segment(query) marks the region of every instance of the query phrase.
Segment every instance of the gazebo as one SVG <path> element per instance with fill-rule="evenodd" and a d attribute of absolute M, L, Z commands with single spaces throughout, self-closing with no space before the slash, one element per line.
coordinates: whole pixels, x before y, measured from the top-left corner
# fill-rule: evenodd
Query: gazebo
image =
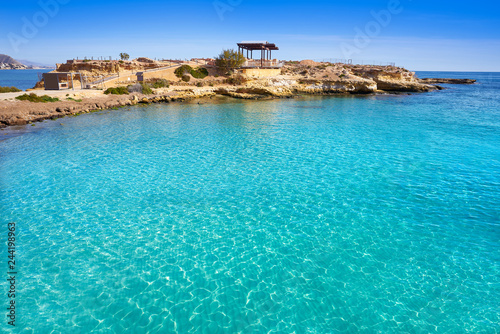
<path fill-rule="evenodd" d="M 246 49 L 246 58 L 253 59 L 253 51 L 261 50 L 261 67 L 265 66 L 264 65 L 264 60 L 272 60 L 272 50 L 280 50 L 274 43 L 270 43 L 266 41 L 245 41 L 240 43 L 237 43 L 238 47 L 238 52 L 243 53 Z"/>

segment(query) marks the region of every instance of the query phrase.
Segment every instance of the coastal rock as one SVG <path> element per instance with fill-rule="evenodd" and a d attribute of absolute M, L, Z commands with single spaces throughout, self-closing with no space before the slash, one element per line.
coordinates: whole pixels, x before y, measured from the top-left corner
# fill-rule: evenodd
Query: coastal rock
<path fill-rule="evenodd" d="M 272 77 L 248 78 L 239 85 L 229 85 L 227 80 L 211 81 L 209 86 L 205 84 L 193 86 L 186 83 L 177 83 L 165 88 L 153 90 L 157 94 L 145 95 L 138 93 L 120 96 L 114 95 L 105 95 L 96 91 L 90 94 L 81 92 L 78 97 L 73 94 L 73 101 L 62 99 L 57 102 L 41 104 L 7 99 L 3 100 L 0 112 L 0 126 L 20 125 L 45 119 L 50 119 L 104 109 L 115 108 L 119 106 L 163 102 L 184 101 L 206 97 L 211 98 L 217 94 L 243 99 L 256 99 L 289 98 L 299 94 L 318 95 L 353 94 L 368 94 L 389 92 L 393 93 L 404 92 L 425 92 L 443 88 L 430 83 L 473 83 L 475 80 L 461 79 L 417 79 L 414 73 L 402 68 L 390 66 L 355 65 L 347 64 L 317 63 L 309 65 L 290 62 L 282 68 L 281 73 Z M 86 66 L 86 62 L 80 62 L 79 66 Z M 75 98 L 84 100 L 77 102 Z M 110 66 L 109 71 L 113 70 Z"/>
<path fill-rule="evenodd" d="M 358 79 L 335 81 L 324 80 L 326 81 L 313 82 L 305 81 L 303 86 L 297 88 L 297 91 L 312 94 L 321 93 L 328 94 L 351 93 L 358 93 L 362 94 L 373 93 L 377 90 L 377 84 L 372 80 L 358 78 Z"/>
<path fill-rule="evenodd" d="M 6 124 L 8 125 L 25 125 L 29 122 L 27 121 L 29 120 L 21 118 L 17 117 L 19 118 L 11 118 L 9 123 Z"/>
<path fill-rule="evenodd" d="M 360 65 L 356 65 L 337 63 L 318 63 L 314 65 L 297 64 L 292 62 L 284 66 L 282 70 L 283 76 L 295 79 L 306 86 L 301 85 L 293 87 L 299 92 L 303 91 L 313 94 L 332 94 L 341 93 L 362 94 L 380 92 L 426 92 L 438 89 L 438 88 L 418 81 L 415 77 L 415 73 L 399 67 L 391 66 Z"/>
<path fill-rule="evenodd" d="M 388 71 L 381 68 L 370 68 L 366 69 L 358 69 L 353 72 L 359 76 L 372 79 L 377 84 L 377 90 L 389 92 L 426 92 L 436 90 L 436 87 L 430 85 L 419 83 L 416 79 L 413 72 L 405 70 Z"/>
<path fill-rule="evenodd" d="M 263 94 L 252 94 L 248 93 L 232 92 L 228 92 L 226 95 L 234 98 L 247 99 L 253 100 L 267 98 L 265 97 L 269 97 L 269 95 Z"/>
<path fill-rule="evenodd" d="M 419 82 L 425 84 L 472 84 L 476 83 L 476 80 L 470 79 L 460 79 L 440 78 L 422 78 L 424 79 L 419 79 Z"/>
<path fill-rule="evenodd" d="M 422 84 L 415 82 L 405 82 L 383 81 L 378 81 L 377 84 L 378 89 L 382 91 L 391 92 L 427 92 L 439 89 L 434 86 L 430 85 Z"/>

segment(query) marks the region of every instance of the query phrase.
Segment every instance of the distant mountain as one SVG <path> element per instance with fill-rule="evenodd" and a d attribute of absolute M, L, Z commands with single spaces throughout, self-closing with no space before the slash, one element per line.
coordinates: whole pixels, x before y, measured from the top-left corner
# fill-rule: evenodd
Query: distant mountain
<path fill-rule="evenodd" d="M 30 61 L 26 60 L 16 60 L 19 62 L 29 67 L 40 68 L 55 68 L 55 66 L 53 65 L 44 64 Z"/>
<path fill-rule="evenodd" d="M 9 56 L 4 54 L 0 54 L 0 69 L 32 69 L 30 68 L 39 69 L 43 69 L 54 68 L 54 66 L 47 65 L 24 60 L 16 60 Z"/>
<path fill-rule="evenodd" d="M 28 67 L 17 61 L 8 55 L 0 54 L 0 69 L 25 69 Z"/>

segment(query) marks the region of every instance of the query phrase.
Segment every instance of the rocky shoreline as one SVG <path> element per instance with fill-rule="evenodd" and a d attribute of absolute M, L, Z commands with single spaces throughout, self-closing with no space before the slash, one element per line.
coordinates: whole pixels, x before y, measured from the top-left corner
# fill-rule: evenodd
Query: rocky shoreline
<path fill-rule="evenodd" d="M 63 101 L 44 103 L 36 103 L 25 101 L 10 100 L 8 101 L 0 101 L 0 128 L 4 128 L 9 126 L 24 125 L 49 119 L 55 119 L 67 116 L 76 116 L 80 114 L 94 112 L 109 109 L 116 109 L 127 106 L 150 103 L 185 101 L 189 99 L 211 96 L 216 95 L 213 93 L 205 93 L 195 94 L 187 92 L 183 94 L 165 94 L 145 95 L 141 94 L 101 96 L 84 99 L 80 102 L 74 101 Z M 79 96 L 71 94 L 75 97 Z"/>
<path fill-rule="evenodd" d="M 176 102 L 208 97 L 225 96 L 241 99 L 252 99 L 292 98 L 303 95 L 314 95 L 379 94 L 405 94 L 421 92 L 428 92 L 444 89 L 435 83 L 469 84 L 476 81 L 468 79 L 417 79 L 414 73 L 402 68 L 364 65 L 353 65 L 321 63 L 300 63 L 283 66 L 280 75 L 263 78 L 239 75 L 240 82 L 231 84 L 225 83 L 217 76 L 210 76 L 203 80 L 193 79 L 189 86 L 182 82 L 172 82 L 169 88 L 153 89 L 153 94 L 147 95 L 135 93 L 128 95 L 106 95 L 101 91 L 78 90 L 52 91 L 34 90 L 39 95 L 47 94 L 60 98 L 58 102 L 38 103 L 16 100 L 14 95 L 6 97 L 10 93 L 0 94 L 0 128 L 17 125 L 23 125 L 35 122 L 107 109 L 112 109 L 139 104 Z"/>
<path fill-rule="evenodd" d="M 304 84 L 283 86 L 272 86 L 268 87 L 256 86 L 236 86 L 214 87 L 184 89 L 179 91 L 159 92 L 153 95 L 136 94 L 124 95 L 103 95 L 94 97 L 84 98 L 79 102 L 72 100 L 44 103 L 35 103 L 26 101 L 10 100 L 0 101 L 0 128 L 18 125 L 24 125 L 49 119 L 55 119 L 67 116 L 71 116 L 108 109 L 113 109 L 140 104 L 182 102 L 194 99 L 220 97 L 224 96 L 239 99 L 256 100 L 260 99 L 291 98 L 303 95 L 316 96 L 332 96 L 378 94 L 406 94 L 416 91 L 410 88 L 406 89 L 374 92 L 364 84 L 340 86 L 334 83 L 322 83 L 319 85 L 313 84 L 306 86 Z M 75 100 L 82 97 L 76 93 L 69 96 Z M 431 91 L 439 88 L 429 88 L 421 91 Z M 36 91 L 41 95 L 45 91 Z"/>

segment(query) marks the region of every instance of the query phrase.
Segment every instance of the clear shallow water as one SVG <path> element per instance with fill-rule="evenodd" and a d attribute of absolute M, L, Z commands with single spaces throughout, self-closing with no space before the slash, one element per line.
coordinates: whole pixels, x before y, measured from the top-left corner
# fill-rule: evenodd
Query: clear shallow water
<path fill-rule="evenodd" d="M 475 74 L 482 82 L 473 86 L 453 86 L 442 92 L 405 96 L 322 98 L 217 104 L 171 104 L 125 109 L 51 121 L 27 129 L 33 130 L 0 142 L 0 199 L 2 227 L 14 220 L 18 227 L 19 306 L 18 321 L 23 333 L 89 333 L 240 333 L 499 333 L 499 306 L 500 128 L 499 74 Z"/>
<path fill-rule="evenodd" d="M 0 70 L 0 86 L 7 87 L 15 86 L 19 89 L 24 90 L 28 89 L 33 88 L 38 81 L 38 73 L 43 73 L 50 72 L 52 69 L 36 69 L 32 70 Z"/>

